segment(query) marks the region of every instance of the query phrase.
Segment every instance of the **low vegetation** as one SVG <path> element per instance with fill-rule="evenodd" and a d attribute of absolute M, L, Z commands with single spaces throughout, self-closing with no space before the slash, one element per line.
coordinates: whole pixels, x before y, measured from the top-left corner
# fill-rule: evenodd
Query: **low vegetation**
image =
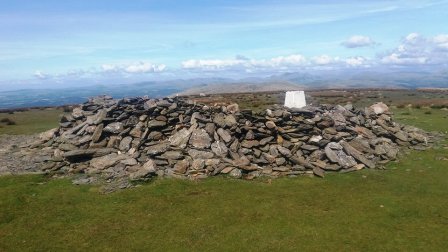
<path fill-rule="evenodd" d="M 220 178 L 211 178 L 198 182 L 175 180 L 157 180 L 139 187 L 105 195 L 100 194 L 97 186 L 74 186 L 69 179 L 52 180 L 42 176 L 12 176 L 0 177 L 0 251 L 36 251 L 135 250 L 156 251 L 177 250 L 210 251 L 269 250 L 282 251 L 315 250 L 362 251 L 366 250 L 433 251 L 444 251 L 448 246 L 448 189 L 448 143 L 445 139 L 435 150 L 421 152 L 413 151 L 396 163 L 390 163 L 385 170 L 367 170 L 345 174 L 330 174 L 323 179 L 303 177 L 266 180 L 245 181 Z M 395 110 L 396 120 L 431 131 L 448 132 L 448 112 L 440 109 L 418 109 L 403 107 Z M 16 118 L 19 127 L 25 122 Z M 49 117 L 57 118 L 56 112 Z"/>
<path fill-rule="evenodd" d="M 48 108 L 46 109 L 35 109 L 22 111 L 18 111 L 10 114 L 10 112 L 0 113 L 0 125 L 4 127 L 0 127 L 0 134 L 32 134 L 41 132 L 58 126 L 59 117 L 64 112 L 60 109 L 54 109 Z"/>
<path fill-rule="evenodd" d="M 0 123 L 7 125 L 16 125 L 16 122 L 8 118 L 2 118 L 1 120 L 0 118 Z"/>

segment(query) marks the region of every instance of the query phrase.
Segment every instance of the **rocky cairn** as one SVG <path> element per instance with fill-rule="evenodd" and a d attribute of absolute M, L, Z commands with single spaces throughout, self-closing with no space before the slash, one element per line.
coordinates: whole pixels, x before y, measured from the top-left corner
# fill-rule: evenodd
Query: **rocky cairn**
<path fill-rule="evenodd" d="M 135 98 L 115 100 L 110 97 L 103 96 L 94 98 L 74 109 L 72 113 L 62 117 L 59 128 L 44 133 L 40 145 L 46 151 L 51 150 L 51 158 L 46 159 L 42 169 L 51 174 L 85 174 L 92 177 L 101 177 L 107 179 L 145 180 L 155 176 L 198 179 L 221 174 L 235 178 L 253 179 L 260 176 L 279 177 L 283 176 L 312 175 L 323 177 L 326 172 L 346 172 L 360 170 L 364 168 L 379 168 L 384 164 L 397 158 L 400 148 L 404 147 L 420 149 L 425 148 L 432 141 L 431 136 L 414 127 L 401 125 L 393 121 L 387 106 L 380 102 L 360 111 L 350 106 L 333 106 L 325 105 L 300 109 L 289 109 L 279 106 L 260 113 L 254 113 L 250 110 L 239 110 L 237 103 L 226 106 L 208 106 L 194 103 L 184 98 L 169 98 L 159 99 Z"/>

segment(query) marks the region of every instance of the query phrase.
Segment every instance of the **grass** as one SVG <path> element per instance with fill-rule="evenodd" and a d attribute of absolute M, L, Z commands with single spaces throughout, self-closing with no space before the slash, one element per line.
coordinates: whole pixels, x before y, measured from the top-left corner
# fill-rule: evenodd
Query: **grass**
<path fill-rule="evenodd" d="M 302 177 L 291 179 L 286 178 L 273 180 L 271 185 L 263 180 L 245 181 L 222 178 L 212 178 L 196 183 L 188 181 L 161 179 L 139 187 L 106 195 L 99 194 L 96 186 L 73 186 L 68 179 L 50 180 L 42 176 L 12 176 L 0 177 L 0 251 L 118 251 L 122 250 L 159 251 L 296 251 L 300 250 L 361 251 L 445 251 L 448 246 L 448 161 L 448 149 L 441 146 L 433 150 L 422 152 L 413 152 L 398 163 L 390 163 L 385 171 L 367 170 L 346 174 L 330 174 L 324 179 Z M 431 114 L 425 114 L 426 109 L 412 110 L 396 109 L 397 120 L 429 130 L 448 131 L 447 111 L 433 110 Z M 406 111 L 410 115 L 401 115 Z"/>
<path fill-rule="evenodd" d="M 42 132 L 47 130 L 58 126 L 58 119 L 63 112 L 62 109 L 34 109 L 26 111 L 20 112 L 15 112 L 12 114 L 4 113 L 0 113 L 0 118 L 5 121 L 0 123 L 0 134 L 11 134 L 15 135 L 20 134 L 32 134 Z M 7 120 L 14 123 L 16 124 L 8 124 Z"/>
<path fill-rule="evenodd" d="M 441 132 L 448 133 L 448 112 L 440 109 L 435 109 L 427 108 L 423 109 L 403 108 L 393 110 L 395 115 L 394 119 L 404 124 L 413 125 L 422 129 L 429 131 L 437 131 Z"/>

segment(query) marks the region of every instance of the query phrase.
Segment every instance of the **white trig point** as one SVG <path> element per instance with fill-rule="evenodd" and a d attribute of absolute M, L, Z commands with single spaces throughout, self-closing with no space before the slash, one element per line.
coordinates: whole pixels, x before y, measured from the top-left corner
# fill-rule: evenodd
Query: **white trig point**
<path fill-rule="evenodd" d="M 305 95 L 304 91 L 287 91 L 286 93 L 284 106 L 290 108 L 301 108 L 306 106 L 306 102 Z"/>

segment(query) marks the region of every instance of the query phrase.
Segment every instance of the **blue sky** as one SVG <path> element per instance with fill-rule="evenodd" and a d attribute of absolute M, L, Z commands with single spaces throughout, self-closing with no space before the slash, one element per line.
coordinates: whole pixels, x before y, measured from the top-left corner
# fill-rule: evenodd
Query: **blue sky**
<path fill-rule="evenodd" d="M 245 0 L 233 1 L 190 1 L 164 1 L 70 0 L 62 1 L 0 0 L 0 89 L 56 87 L 98 83 L 121 83 L 138 81 L 215 76 L 236 78 L 276 74 L 284 72 L 324 70 L 334 71 L 356 69 L 415 68 L 448 69 L 448 1 L 414 1 L 410 0 L 356 1 L 351 0 L 333 1 L 249 1 Z"/>

